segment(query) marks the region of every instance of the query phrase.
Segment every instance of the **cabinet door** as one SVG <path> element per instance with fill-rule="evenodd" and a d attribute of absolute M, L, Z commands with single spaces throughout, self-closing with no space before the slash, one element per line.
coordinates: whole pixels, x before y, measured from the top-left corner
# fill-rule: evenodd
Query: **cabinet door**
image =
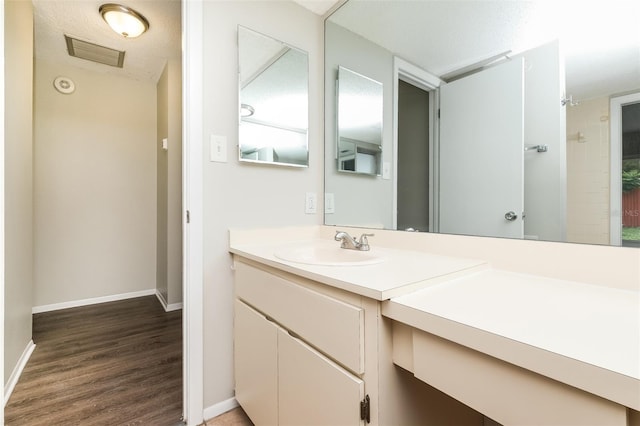
<path fill-rule="evenodd" d="M 259 313 L 236 299 L 235 306 L 234 343 L 235 357 L 235 384 L 236 398 L 255 425 L 278 425 L 278 419 L 278 347 L 278 327 Z"/>
<path fill-rule="evenodd" d="M 360 401 L 364 399 L 364 382 L 298 339 L 292 337 L 282 329 L 278 330 L 278 359 L 279 379 L 278 400 L 280 425 L 361 425 L 360 414 Z"/>

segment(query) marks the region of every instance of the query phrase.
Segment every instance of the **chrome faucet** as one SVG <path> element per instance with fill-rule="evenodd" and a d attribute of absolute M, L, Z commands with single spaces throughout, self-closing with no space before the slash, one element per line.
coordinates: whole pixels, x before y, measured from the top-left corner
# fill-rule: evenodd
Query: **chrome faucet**
<path fill-rule="evenodd" d="M 337 241 L 341 241 L 341 248 L 348 249 L 363 251 L 367 251 L 371 249 L 370 248 L 367 237 L 375 235 L 363 233 L 358 240 L 350 236 L 347 232 L 341 231 L 337 231 L 334 239 Z"/>

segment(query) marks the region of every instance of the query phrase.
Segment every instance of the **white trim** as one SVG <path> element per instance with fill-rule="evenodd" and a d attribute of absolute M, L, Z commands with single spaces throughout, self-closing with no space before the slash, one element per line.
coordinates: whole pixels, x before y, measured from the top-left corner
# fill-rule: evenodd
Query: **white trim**
<path fill-rule="evenodd" d="M 621 189 L 622 172 L 621 168 L 622 160 L 622 107 L 626 105 L 640 102 L 640 92 L 617 97 L 610 98 L 610 191 L 610 244 L 614 246 L 622 246 L 622 194 Z"/>
<path fill-rule="evenodd" d="M 99 297 L 65 302 L 53 304 L 32 307 L 32 313 L 34 314 L 70 308 L 90 305 L 123 300 L 140 297 L 152 295 L 156 293 L 156 289 L 150 289 L 141 291 L 119 294 Z"/>
<path fill-rule="evenodd" d="M 393 184 L 392 223 L 393 229 L 397 229 L 397 213 L 398 145 L 398 93 L 399 79 L 429 92 L 429 114 L 430 118 L 429 129 L 429 171 L 430 175 L 429 190 L 430 197 L 429 204 L 429 220 L 430 232 L 435 232 L 437 224 L 436 194 L 437 184 L 437 163 L 436 158 L 438 154 L 437 150 L 438 130 L 437 110 L 436 106 L 438 101 L 436 89 L 445 83 L 436 76 L 395 55 L 393 61 L 393 145 L 392 149 L 393 161 Z"/>
<path fill-rule="evenodd" d="M 20 377 L 36 346 L 31 339 L 27 344 L 25 348 L 9 378 L 4 388 L 4 406 L 7 404 L 14 389 L 19 380 Z"/>
<path fill-rule="evenodd" d="M 183 303 L 172 303 L 174 304 L 169 304 L 165 307 L 165 311 L 168 312 L 170 312 L 183 309 Z"/>
<path fill-rule="evenodd" d="M 183 417 L 188 426 L 195 426 L 203 423 L 204 387 L 204 337 L 203 314 L 203 134 L 203 71 L 204 7 L 203 0 L 182 1 L 183 56 L 183 204 L 185 211 L 183 215 L 183 301 L 184 305 L 183 320 Z M 186 222 L 186 211 L 190 211 L 190 222 Z"/>
<path fill-rule="evenodd" d="M 231 398 L 218 403 L 204 409 L 204 417 L 207 421 L 227 412 L 239 406 L 238 402 L 235 398 Z"/>
<path fill-rule="evenodd" d="M 5 54 L 4 25 L 5 13 L 4 14 L 5 2 L 0 2 L 0 96 L 3 101 L 0 105 L 0 241 L 3 241 L 0 245 L 0 306 L 2 307 L 0 317 L 0 351 L 0 383 L 5 383 L 4 374 L 4 333 L 5 325 L 4 312 L 5 300 L 4 296 L 5 292 L 5 269 L 4 265 L 5 251 L 4 217 L 5 205 L 4 201 L 5 195 L 4 186 L 4 178 L 5 174 L 4 170 L 5 134 L 4 124 L 5 116 L 5 105 L 6 101 L 5 96 L 5 62 L 4 58 Z M 0 424 L 2 424 L 4 417 L 4 403 L 0 408 Z M 0 386 L 0 392 L 2 392 L 2 397 L 4 400 L 4 386 Z"/>
<path fill-rule="evenodd" d="M 167 312 L 168 312 L 182 309 L 183 305 L 182 303 L 178 303 L 168 304 L 166 300 L 160 291 L 156 290 L 155 294 L 157 298 L 161 304 L 166 313 Z"/>

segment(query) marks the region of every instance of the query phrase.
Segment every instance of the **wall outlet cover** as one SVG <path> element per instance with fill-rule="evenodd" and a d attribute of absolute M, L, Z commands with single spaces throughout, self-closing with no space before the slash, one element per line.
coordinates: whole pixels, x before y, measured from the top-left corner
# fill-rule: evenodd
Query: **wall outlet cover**
<path fill-rule="evenodd" d="M 312 192 L 307 192 L 305 195 L 305 213 L 308 214 L 315 214 L 317 211 L 317 197 L 316 193 Z"/>
<path fill-rule="evenodd" d="M 324 208 L 325 214 L 331 214 L 335 213 L 335 201 L 334 194 L 332 193 L 325 193 L 324 198 Z"/>

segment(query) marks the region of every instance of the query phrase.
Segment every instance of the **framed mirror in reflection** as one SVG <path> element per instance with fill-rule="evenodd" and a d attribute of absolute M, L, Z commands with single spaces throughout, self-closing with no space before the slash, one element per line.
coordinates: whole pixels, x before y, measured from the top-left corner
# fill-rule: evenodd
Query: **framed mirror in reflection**
<path fill-rule="evenodd" d="M 240 103 L 239 108 L 239 161 L 289 166 L 304 167 L 308 166 L 308 57 L 307 53 L 282 42 L 241 26 L 238 26 Z"/>
<path fill-rule="evenodd" d="M 338 115 L 337 126 L 337 165 L 339 171 L 370 175 L 379 175 L 382 153 L 383 90 L 381 83 L 343 67 L 338 67 L 338 86 L 337 102 Z"/>
<path fill-rule="evenodd" d="M 386 89 L 382 100 L 384 107 L 383 130 L 383 162 L 386 178 L 350 184 L 333 171 L 333 160 L 325 165 L 325 191 L 334 197 L 333 212 L 325 215 L 325 224 L 360 226 L 486 236 L 632 246 L 640 245 L 640 208 L 640 190 L 623 183 L 640 174 L 640 42 L 634 20 L 640 12 L 639 1 L 591 2 L 587 3 L 532 1 L 374 1 L 350 0 L 325 21 L 326 158 L 334 158 L 336 144 L 332 78 L 340 64 L 376 78 Z"/>

